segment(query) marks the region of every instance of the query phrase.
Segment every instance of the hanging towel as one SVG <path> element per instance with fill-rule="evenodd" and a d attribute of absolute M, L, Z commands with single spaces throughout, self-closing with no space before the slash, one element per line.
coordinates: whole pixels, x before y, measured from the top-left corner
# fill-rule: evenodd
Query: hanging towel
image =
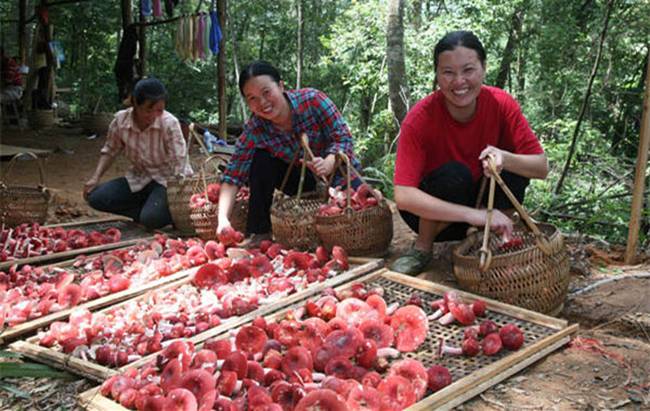
<path fill-rule="evenodd" d="M 184 24 L 184 20 L 181 16 L 178 20 L 176 31 L 175 42 L 175 51 L 178 57 L 182 60 L 184 60 L 183 44 Z"/>
<path fill-rule="evenodd" d="M 194 14 L 193 19 L 193 46 L 192 50 L 193 54 L 193 61 L 197 61 L 199 58 L 199 45 L 197 39 L 198 41 L 199 29 L 199 16 Z"/>
<path fill-rule="evenodd" d="M 204 53 L 205 59 L 209 59 L 211 51 L 210 48 L 210 29 L 211 31 L 210 17 L 208 14 L 204 14 L 203 17 L 205 23 L 204 24 L 204 35 L 203 39 Z"/>
<path fill-rule="evenodd" d="M 143 16 L 148 17 L 152 15 L 152 4 L 151 0 L 141 0 L 141 12 Z"/>
<path fill-rule="evenodd" d="M 153 13 L 154 17 L 158 18 L 162 17 L 162 11 L 161 0 L 153 0 Z"/>
<path fill-rule="evenodd" d="M 218 15 L 216 10 L 212 10 L 210 13 L 211 22 L 210 39 L 210 48 L 213 54 L 219 54 L 219 48 L 222 35 L 221 29 L 219 23 Z"/>
<path fill-rule="evenodd" d="M 174 5 L 173 1 L 171 0 L 165 0 L 165 11 L 167 15 L 168 18 L 172 18 L 173 17 Z"/>
<path fill-rule="evenodd" d="M 192 58 L 192 45 L 193 31 L 193 27 L 192 16 L 186 16 L 186 27 L 185 48 L 186 58 L 189 60 L 193 59 Z"/>
<path fill-rule="evenodd" d="M 196 39 L 195 44 L 196 42 L 197 53 L 198 59 L 202 60 L 204 57 L 203 35 L 204 33 L 204 22 L 203 15 L 199 14 L 197 17 L 198 29 L 196 33 Z"/>

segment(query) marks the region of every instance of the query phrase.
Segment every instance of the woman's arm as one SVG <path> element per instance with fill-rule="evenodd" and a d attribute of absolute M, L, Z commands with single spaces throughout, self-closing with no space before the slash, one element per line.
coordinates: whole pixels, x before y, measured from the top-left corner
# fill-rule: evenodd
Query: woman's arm
<path fill-rule="evenodd" d="M 548 174 L 548 161 L 545 154 L 517 154 L 506 151 L 493 146 L 488 146 L 480 154 L 479 159 L 482 160 L 484 174 L 489 177 L 490 174 L 487 161 L 487 157 L 490 155 L 494 157 L 496 168 L 498 172 L 505 170 L 524 177 L 529 178 L 545 179 Z"/>
<path fill-rule="evenodd" d="M 218 224 L 216 232 L 218 235 L 224 229 L 231 226 L 229 218 L 235 199 L 236 194 L 239 188 L 235 185 L 223 182 L 221 185 L 218 206 Z"/>
<path fill-rule="evenodd" d="M 84 198 L 87 198 L 90 192 L 98 185 L 99 181 L 105 172 L 109 169 L 113 162 L 114 158 L 108 154 L 102 153 L 99 160 L 93 176 L 85 183 L 83 193 Z"/>
<path fill-rule="evenodd" d="M 394 189 L 395 200 L 399 209 L 407 211 L 427 220 L 449 222 L 460 222 L 467 223 L 474 226 L 485 226 L 487 218 L 487 213 L 485 209 L 477 209 L 461 205 L 448 202 L 434 197 L 415 187 L 396 185 Z M 495 209 L 492 216 L 490 227 L 494 232 L 510 234 L 512 231 L 512 221 L 500 211 Z"/>
<path fill-rule="evenodd" d="M 178 120 L 174 116 L 172 121 L 166 121 L 164 132 L 165 133 L 163 141 L 165 142 L 166 149 L 171 155 L 173 164 L 171 164 L 172 170 L 174 176 L 184 175 L 191 172 L 187 166 L 188 159 L 187 155 L 188 145 L 185 140 Z"/>

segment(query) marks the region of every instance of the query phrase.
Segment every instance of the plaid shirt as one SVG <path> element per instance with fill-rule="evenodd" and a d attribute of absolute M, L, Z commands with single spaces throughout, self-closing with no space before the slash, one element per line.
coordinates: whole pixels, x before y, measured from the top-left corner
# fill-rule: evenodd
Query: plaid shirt
<path fill-rule="evenodd" d="M 275 157 L 290 163 L 298 149 L 302 152 L 298 138 L 302 133 L 306 133 L 309 139 L 309 145 L 315 156 L 324 158 L 329 154 L 334 154 L 340 151 L 345 152 L 352 161 L 355 168 L 359 169 L 359 161 L 354 157 L 352 137 L 348 126 L 332 101 L 323 92 L 313 89 L 305 89 L 285 91 L 285 95 L 289 101 L 292 112 L 292 132 L 286 132 L 281 130 L 268 121 L 253 114 L 246 123 L 242 134 L 237 141 L 234 153 L 222 177 L 222 181 L 234 185 L 241 186 L 248 183 L 250 167 L 255 150 L 260 149 L 266 150 Z M 340 184 L 342 180 L 339 175 L 335 180 L 335 184 Z"/>
<path fill-rule="evenodd" d="M 141 131 L 133 121 L 132 108 L 117 112 L 109 127 L 106 142 L 100 153 L 114 157 L 122 151 L 131 162 L 131 166 L 125 177 L 132 192 L 136 192 L 140 190 L 153 180 L 166 187 L 168 178 L 181 175 L 189 176 L 193 173 L 187 158 L 187 146 L 180 127 L 179 121 L 170 113 L 165 111 L 145 130 Z"/>

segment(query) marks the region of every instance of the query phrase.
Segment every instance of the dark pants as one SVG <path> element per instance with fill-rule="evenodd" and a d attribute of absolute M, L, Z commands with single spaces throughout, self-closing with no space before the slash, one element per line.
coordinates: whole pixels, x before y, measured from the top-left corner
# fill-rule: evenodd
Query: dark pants
<path fill-rule="evenodd" d="M 150 229 L 160 228 L 172 223 L 171 217 L 168 206 L 166 188 L 153 180 L 140 191 L 132 192 L 125 177 L 120 177 L 99 185 L 88 195 L 88 203 L 93 208 L 102 211 L 127 216 Z"/>
<path fill-rule="evenodd" d="M 457 162 L 448 162 L 423 178 L 419 186 L 421 190 L 441 200 L 470 207 L 475 207 L 480 188 L 480 182 L 473 182 L 470 170 L 464 164 Z M 500 175 L 508 187 L 520 203 L 524 201 L 525 191 L 529 183 L 529 179 L 503 170 Z M 465 223 L 452 223 L 436 236 L 435 241 L 450 241 L 464 239 L 469 225 Z M 497 183 L 495 193 L 494 208 L 501 210 L 514 208 Z M 419 223 L 420 217 L 407 211 L 400 210 L 400 214 L 409 227 L 417 233 L 419 230 Z M 485 207 L 488 198 L 489 184 L 487 184 L 481 204 Z"/>
<path fill-rule="evenodd" d="M 248 234 L 261 234 L 271 232 L 270 210 L 273 199 L 274 190 L 280 186 L 289 166 L 286 162 L 273 156 L 265 150 L 257 149 L 253 157 L 250 172 L 249 184 L 250 188 L 250 195 L 247 226 Z M 300 166 L 296 165 L 293 168 L 283 191 L 289 195 L 295 195 L 298 189 L 300 174 Z M 314 191 L 316 184 L 315 178 L 310 170 L 306 170 L 303 188 L 303 192 Z"/>

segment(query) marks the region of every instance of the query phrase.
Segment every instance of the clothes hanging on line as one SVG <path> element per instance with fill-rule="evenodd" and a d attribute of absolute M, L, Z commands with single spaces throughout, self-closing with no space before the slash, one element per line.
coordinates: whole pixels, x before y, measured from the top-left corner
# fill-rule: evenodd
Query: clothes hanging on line
<path fill-rule="evenodd" d="M 176 33 L 174 41 L 175 52 L 182 61 L 191 61 L 206 60 L 212 55 L 218 54 L 222 33 L 219 25 L 218 16 L 216 11 L 212 11 L 208 14 L 202 13 L 191 15 L 184 15 L 179 17 L 176 27 Z"/>

